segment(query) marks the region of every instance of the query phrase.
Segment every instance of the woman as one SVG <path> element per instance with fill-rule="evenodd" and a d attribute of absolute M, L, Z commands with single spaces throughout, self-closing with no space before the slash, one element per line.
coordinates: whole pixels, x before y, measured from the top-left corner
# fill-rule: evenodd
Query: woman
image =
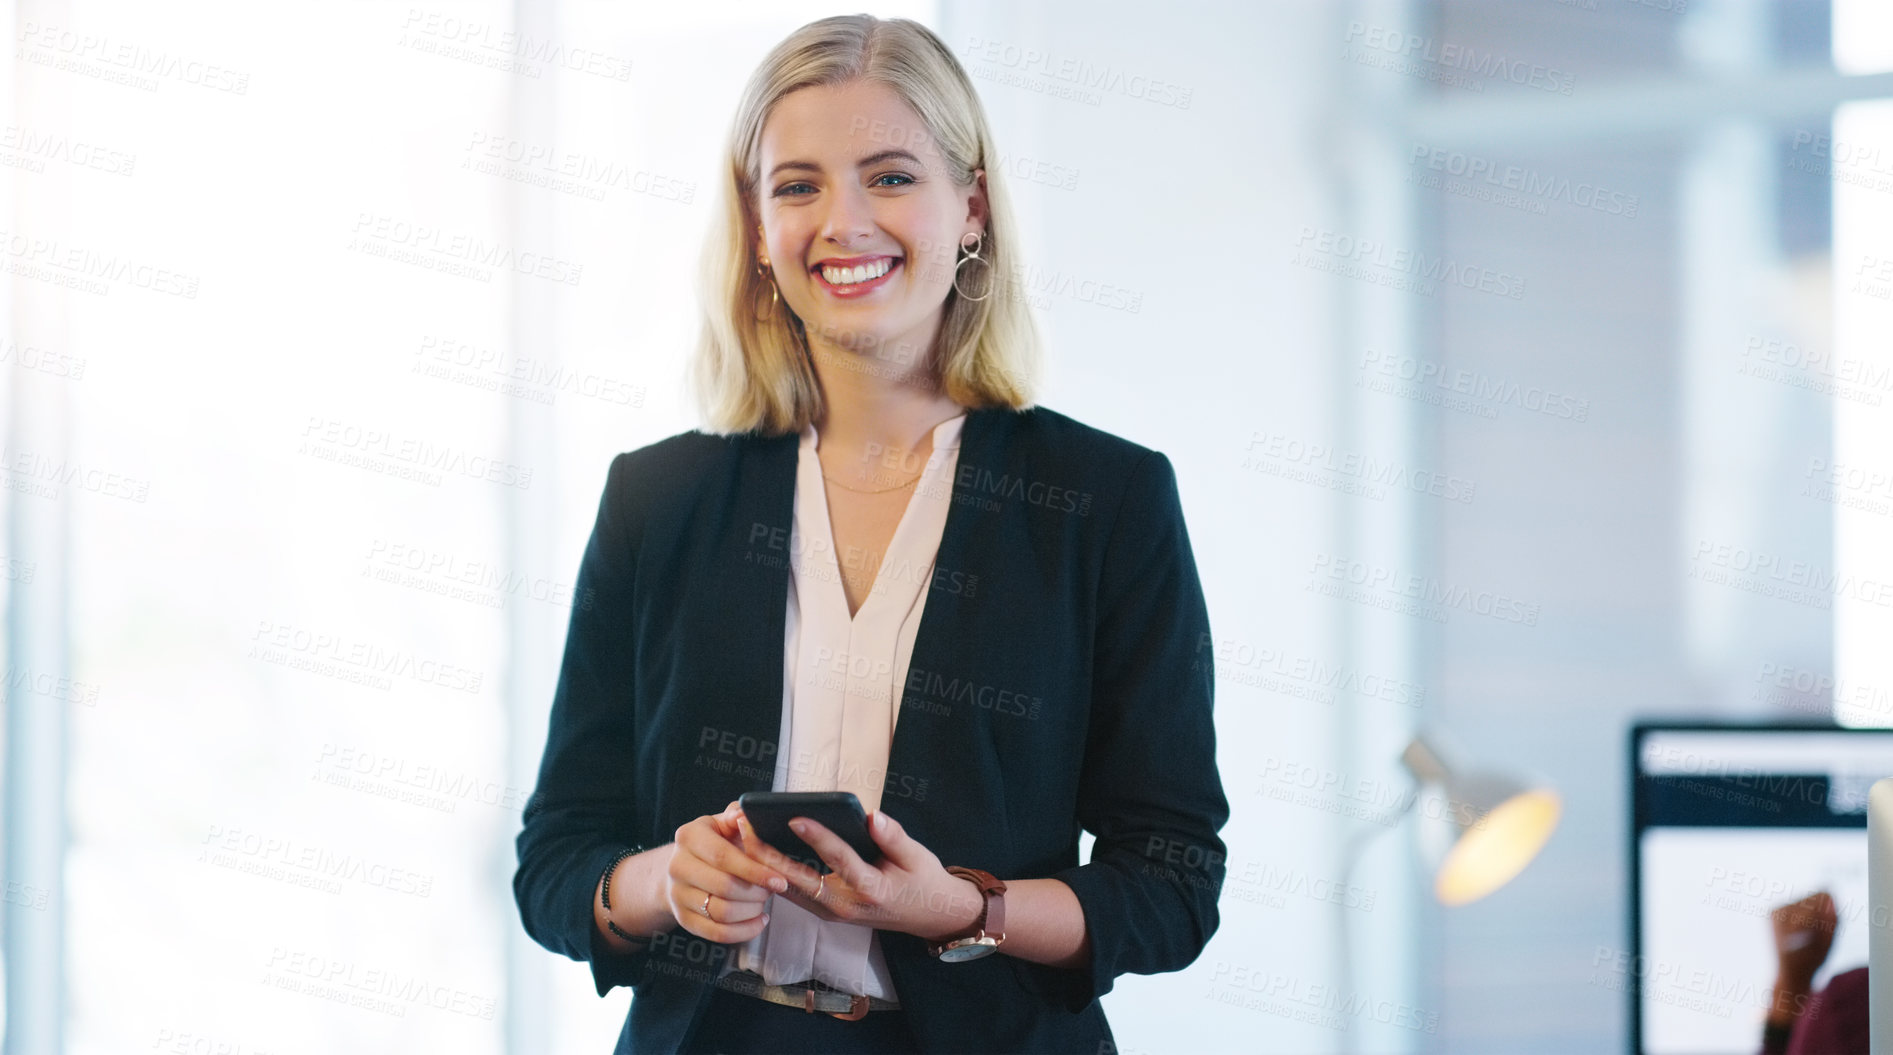
<path fill-rule="evenodd" d="M 1177 971 L 1195 960 L 1217 927 L 1227 805 L 1215 767 L 1211 666 L 1193 661 L 1211 637 L 1173 473 L 1166 456 L 1030 403 L 1036 335 L 1022 301 L 1003 281 L 1016 265 L 1016 237 L 978 97 L 950 51 L 919 24 L 860 15 L 812 22 L 775 48 L 749 83 L 732 130 L 722 215 L 706 256 L 707 316 L 694 375 L 710 426 L 614 458 L 576 586 L 593 603 L 574 607 L 538 783 L 526 809 L 514 889 L 527 933 L 547 948 L 590 964 L 599 994 L 626 984 L 636 993 L 617 1051 L 1107 1051 L 1112 1037 L 1097 1000 L 1121 973 Z M 762 844 L 733 801 L 746 790 L 852 790 L 884 855 L 871 867 L 819 824 L 802 833 L 827 864 L 821 875 Z M 1097 836 L 1089 864 L 1077 859 L 1080 828 Z"/>

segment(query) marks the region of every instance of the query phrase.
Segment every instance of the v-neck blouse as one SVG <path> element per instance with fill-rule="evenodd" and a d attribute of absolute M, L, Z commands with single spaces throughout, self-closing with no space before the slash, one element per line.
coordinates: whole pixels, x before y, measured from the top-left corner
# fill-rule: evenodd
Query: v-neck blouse
<path fill-rule="evenodd" d="M 813 424 L 803 430 L 798 454 L 791 538 L 784 655 L 784 693 L 774 791 L 852 791 L 870 813 L 879 807 L 899 704 L 898 686 L 904 683 L 948 513 L 965 413 L 934 427 L 932 451 L 887 547 L 871 589 L 852 618 L 848 612 Z M 813 978 L 839 990 L 897 1000 L 875 930 L 867 925 L 823 920 L 784 897 L 772 896 L 765 909 L 771 918 L 762 933 L 742 946 L 728 968 L 756 970 L 768 984 L 787 984 Z"/>

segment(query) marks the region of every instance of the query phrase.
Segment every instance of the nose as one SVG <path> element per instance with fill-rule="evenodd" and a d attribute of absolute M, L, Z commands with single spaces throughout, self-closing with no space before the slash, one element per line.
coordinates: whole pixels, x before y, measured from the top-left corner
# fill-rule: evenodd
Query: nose
<path fill-rule="evenodd" d="M 874 228 L 868 194 L 858 186 L 849 185 L 840 188 L 828 197 L 827 211 L 820 228 L 819 235 L 823 240 L 843 249 L 849 248 L 857 241 L 872 235 Z"/>

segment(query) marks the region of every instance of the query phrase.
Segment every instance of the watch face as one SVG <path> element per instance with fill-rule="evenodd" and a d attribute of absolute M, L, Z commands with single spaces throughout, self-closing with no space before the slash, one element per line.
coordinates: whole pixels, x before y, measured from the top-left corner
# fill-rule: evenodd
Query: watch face
<path fill-rule="evenodd" d="M 939 959 L 946 962 L 961 962 L 981 958 L 996 951 L 997 941 L 991 938 L 969 939 L 963 944 L 952 945 L 940 952 Z"/>

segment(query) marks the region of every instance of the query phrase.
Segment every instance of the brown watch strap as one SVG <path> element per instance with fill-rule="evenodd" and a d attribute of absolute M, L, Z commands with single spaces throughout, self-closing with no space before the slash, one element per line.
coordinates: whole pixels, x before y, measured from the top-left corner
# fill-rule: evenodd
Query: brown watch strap
<path fill-rule="evenodd" d="M 1005 908 L 1003 895 L 1006 889 L 1005 883 L 992 875 L 981 870 L 952 865 L 946 870 L 951 874 L 970 880 L 979 887 L 983 896 L 984 906 L 980 915 L 968 932 L 953 938 L 977 936 L 981 931 L 992 936 L 1004 935 Z"/>

